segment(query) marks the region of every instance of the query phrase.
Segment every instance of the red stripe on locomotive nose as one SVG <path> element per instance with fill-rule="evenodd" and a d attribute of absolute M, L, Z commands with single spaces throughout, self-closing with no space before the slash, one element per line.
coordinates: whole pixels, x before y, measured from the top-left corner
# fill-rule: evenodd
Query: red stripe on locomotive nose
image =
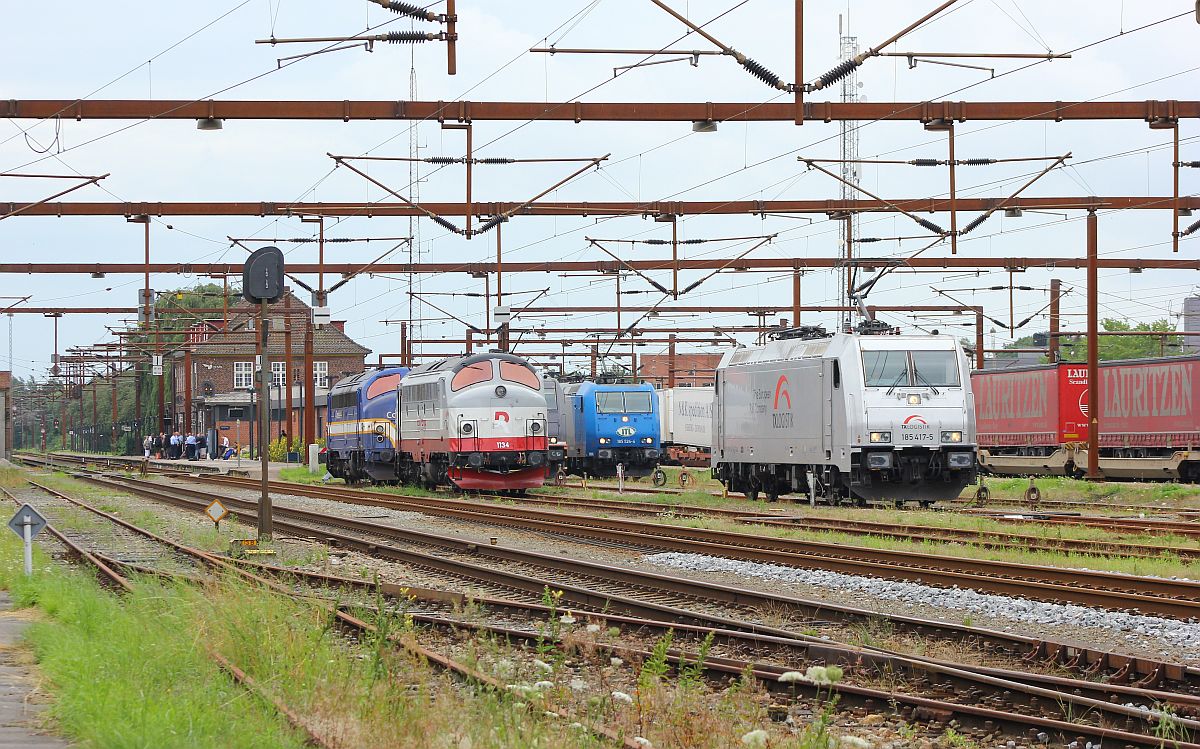
<path fill-rule="evenodd" d="M 449 443 L 449 449 L 453 452 L 485 452 L 543 450 L 547 449 L 547 439 L 543 436 L 537 437 L 482 437 L 478 438 L 470 437 L 450 438 Z"/>

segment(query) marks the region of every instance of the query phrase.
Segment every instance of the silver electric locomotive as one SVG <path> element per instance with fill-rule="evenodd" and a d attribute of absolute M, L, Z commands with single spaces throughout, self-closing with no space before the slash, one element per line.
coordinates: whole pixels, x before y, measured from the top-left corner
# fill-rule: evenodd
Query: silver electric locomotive
<path fill-rule="evenodd" d="M 780 331 L 766 345 L 737 349 L 725 354 L 716 371 L 712 456 L 713 476 L 729 489 L 755 498 L 761 493 L 772 499 L 791 493 L 805 494 L 813 501 L 914 501 L 926 504 L 955 497 L 976 478 L 974 407 L 967 362 L 958 340 L 948 335 L 827 334 L 817 326 Z"/>

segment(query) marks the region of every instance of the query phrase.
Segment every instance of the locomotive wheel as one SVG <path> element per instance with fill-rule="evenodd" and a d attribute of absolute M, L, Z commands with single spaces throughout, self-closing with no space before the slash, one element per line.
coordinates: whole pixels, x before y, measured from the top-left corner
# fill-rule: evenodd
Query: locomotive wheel
<path fill-rule="evenodd" d="M 667 481 L 667 476 L 664 470 L 660 468 L 655 468 L 652 474 L 652 482 L 655 487 L 661 487 L 665 485 Z"/>

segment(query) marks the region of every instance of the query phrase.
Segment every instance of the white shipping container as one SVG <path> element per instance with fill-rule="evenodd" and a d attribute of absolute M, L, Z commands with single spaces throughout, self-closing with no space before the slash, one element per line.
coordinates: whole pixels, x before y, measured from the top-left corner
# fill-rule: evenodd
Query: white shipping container
<path fill-rule="evenodd" d="M 659 390 L 660 402 L 661 441 L 665 445 L 681 445 L 709 449 L 712 441 L 712 422 L 714 402 L 714 389 L 710 387 L 676 387 Z"/>

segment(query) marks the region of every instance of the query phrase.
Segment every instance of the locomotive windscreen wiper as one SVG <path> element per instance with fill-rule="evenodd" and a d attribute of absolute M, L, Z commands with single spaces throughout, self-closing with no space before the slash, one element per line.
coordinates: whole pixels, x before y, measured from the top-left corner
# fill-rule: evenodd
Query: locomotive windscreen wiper
<path fill-rule="evenodd" d="M 916 379 L 925 383 L 930 389 L 935 396 L 941 393 L 934 384 L 931 382 L 919 371 L 914 364 L 913 372 Z"/>
<path fill-rule="evenodd" d="M 902 379 L 907 379 L 908 372 L 906 366 L 898 375 L 886 392 L 885 395 L 891 395 Z"/>

